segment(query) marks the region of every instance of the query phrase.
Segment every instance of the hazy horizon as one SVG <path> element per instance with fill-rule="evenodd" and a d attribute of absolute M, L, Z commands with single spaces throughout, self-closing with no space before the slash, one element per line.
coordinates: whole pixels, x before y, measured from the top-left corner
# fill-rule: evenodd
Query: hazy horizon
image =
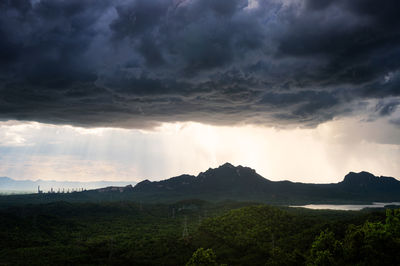
<path fill-rule="evenodd" d="M 231 164 L 230 162 L 225 162 L 225 163 L 218 165 L 215 167 L 209 167 L 197 173 L 192 174 L 186 173 L 181 173 L 173 176 L 163 177 L 159 179 L 149 178 L 144 178 L 139 181 L 127 180 L 106 180 L 80 181 L 76 181 L 65 179 L 56 180 L 54 179 L 32 179 L 28 178 L 22 179 L 14 178 L 7 176 L 0 176 L 0 179 L 3 178 L 9 179 L 13 181 L 22 182 L 26 181 L 29 182 L 36 182 L 34 183 L 41 182 L 54 183 L 67 184 L 60 187 L 68 188 L 68 183 L 73 184 L 81 183 L 84 184 L 94 184 L 109 183 L 109 185 L 116 185 L 121 184 L 122 187 L 128 184 L 135 185 L 140 182 L 146 180 L 155 181 L 159 181 L 166 180 L 178 176 L 187 174 L 197 176 L 202 173 L 210 169 L 215 169 L 225 164 Z M 288 179 L 279 179 L 273 178 L 271 179 L 267 178 L 258 172 L 257 169 L 251 168 L 259 174 L 265 178 L 272 181 L 286 181 L 306 183 L 321 184 L 337 183 L 343 181 L 344 177 L 348 174 L 352 172 L 359 173 L 357 172 L 369 172 L 364 170 L 358 171 L 350 171 L 346 173 L 343 177 L 338 178 L 337 181 L 331 182 L 308 182 L 296 181 Z M 245 167 L 249 166 L 238 164 L 232 164 L 235 167 L 240 166 Z M 376 176 L 384 176 L 386 175 L 381 175 L 371 172 L 370 173 Z M 90 186 L 90 188 L 100 188 L 103 186 Z M 390 176 L 396 179 L 400 181 L 398 177 Z M 50 190 L 51 186 L 50 184 L 46 189 Z M 73 185 L 74 188 L 78 188 L 80 186 Z M 33 191 L 37 191 L 37 187 L 31 190 Z M 3 189 L 0 187 L 0 191 Z"/>

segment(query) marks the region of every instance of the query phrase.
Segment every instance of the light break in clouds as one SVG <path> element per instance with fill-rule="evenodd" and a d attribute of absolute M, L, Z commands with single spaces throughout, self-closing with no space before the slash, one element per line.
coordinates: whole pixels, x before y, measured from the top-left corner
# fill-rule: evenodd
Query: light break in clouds
<path fill-rule="evenodd" d="M 400 148 L 399 129 L 384 121 L 364 122 L 354 119 L 344 119 L 321 124 L 314 129 L 281 129 L 256 126 L 245 126 L 235 127 L 206 125 L 197 123 L 166 123 L 155 130 L 149 131 L 104 128 L 86 129 L 67 126 L 56 126 L 36 123 L 6 122 L 1 123 L 0 130 L 1 139 L 0 148 L 0 175 L 20 179 L 45 179 L 83 181 L 96 181 L 100 180 L 137 182 L 144 179 L 159 180 L 186 173 L 195 175 L 211 167 L 216 167 L 226 162 L 252 167 L 265 177 L 272 180 L 289 180 L 303 182 L 315 182 L 324 183 L 340 181 L 348 171 L 369 171 L 377 175 L 400 177 Z"/>

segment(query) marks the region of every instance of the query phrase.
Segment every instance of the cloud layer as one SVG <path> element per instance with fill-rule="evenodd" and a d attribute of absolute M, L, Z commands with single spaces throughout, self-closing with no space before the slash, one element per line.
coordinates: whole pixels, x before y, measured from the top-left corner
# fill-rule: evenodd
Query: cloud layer
<path fill-rule="evenodd" d="M 0 2 L 0 119 L 30 120 L 58 124 L 69 124 L 88 127 L 111 126 L 134 128 L 152 127 L 160 122 L 193 121 L 223 125 L 241 123 L 314 126 L 337 117 L 346 116 L 367 111 L 367 102 L 375 101 L 371 119 L 383 116 L 391 117 L 399 105 L 400 87 L 400 2 L 396 0 L 379 1 L 371 0 L 337 1 L 327 0 L 289 1 L 279 0 L 119 0 L 115 1 L 97 0 L 12 0 Z M 395 124 L 400 124 L 400 119 L 395 117 L 389 120 Z"/>

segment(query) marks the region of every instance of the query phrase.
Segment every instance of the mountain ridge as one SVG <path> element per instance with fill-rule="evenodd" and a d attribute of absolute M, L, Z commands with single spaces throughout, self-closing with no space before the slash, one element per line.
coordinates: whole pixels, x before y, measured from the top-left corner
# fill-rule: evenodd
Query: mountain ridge
<path fill-rule="evenodd" d="M 281 201 L 301 200 L 314 201 L 337 199 L 346 200 L 389 200 L 400 199 L 400 181 L 392 177 L 376 176 L 370 173 L 363 171 L 358 173 L 350 172 L 339 183 L 322 184 L 293 182 L 288 180 L 278 181 L 272 181 L 261 176 L 252 168 L 241 166 L 234 166 L 228 162 L 216 168 L 210 168 L 204 172 L 200 172 L 197 176 L 191 175 L 182 175 L 159 181 L 154 181 L 144 180 L 132 188 L 132 193 L 138 195 L 142 198 L 164 198 L 175 197 L 179 198 L 188 197 L 193 197 L 205 199 L 236 199 L 240 200 Z"/>
<path fill-rule="evenodd" d="M 365 171 L 357 173 L 351 171 L 339 183 L 321 184 L 292 182 L 287 180 L 281 181 L 272 181 L 261 176 L 252 168 L 241 166 L 233 166 L 230 162 L 215 168 L 210 168 L 204 172 L 200 172 L 197 176 L 185 174 L 158 181 L 143 180 L 134 186 L 129 185 L 123 186 L 109 186 L 80 192 L 68 193 L 55 193 L 29 194 L 29 200 L 33 202 L 66 201 L 80 202 L 87 201 L 135 201 L 155 203 L 175 202 L 190 199 L 196 199 L 210 201 L 223 201 L 227 200 L 248 201 L 287 205 L 321 203 L 332 203 L 349 204 L 378 202 L 391 202 L 400 201 L 400 181 L 392 177 L 376 176 Z M 19 202 L 26 202 L 28 196 L 9 198 L 0 197 L 0 201 L 9 202 L 18 198 Z"/>
<path fill-rule="evenodd" d="M 169 178 L 155 181 L 151 181 L 148 179 L 146 179 L 137 183 L 136 186 L 140 185 L 142 183 L 162 183 L 170 180 L 174 180 L 178 179 L 182 177 L 190 177 L 194 179 L 201 177 L 208 174 L 214 171 L 223 168 L 245 169 L 247 169 L 254 173 L 266 181 L 271 182 L 289 183 L 296 184 L 319 185 L 326 185 L 346 183 L 347 184 L 354 183 L 358 183 L 353 181 L 356 177 L 359 181 L 360 179 L 365 181 L 365 176 L 373 177 L 373 180 L 382 180 L 396 182 L 400 182 L 399 180 L 393 177 L 381 176 L 376 176 L 366 171 L 355 172 L 351 171 L 344 176 L 343 180 L 336 183 L 307 183 L 296 181 L 286 180 L 288 179 L 273 181 L 268 179 L 264 177 L 259 174 L 253 169 L 249 167 L 241 166 L 242 165 L 235 166 L 227 162 L 220 166 L 215 168 L 210 168 L 204 172 L 200 172 L 196 177 L 195 175 L 183 174 Z"/>

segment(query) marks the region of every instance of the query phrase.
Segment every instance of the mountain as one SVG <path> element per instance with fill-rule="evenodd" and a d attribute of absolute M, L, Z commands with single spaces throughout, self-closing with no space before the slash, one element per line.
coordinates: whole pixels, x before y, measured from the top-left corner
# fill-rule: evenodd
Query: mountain
<path fill-rule="evenodd" d="M 385 198 L 389 197 L 392 198 L 396 198 L 400 193 L 400 182 L 396 179 L 392 177 L 387 177 L 383 176 L 377 177 L 370 173 L 366 172 L 362 172 L 358 173 L 351 172 L 347 174 L 342 182 L 338 183 L 338 187 L 350 193 L 354 196 L 356 195 L 360 197 L 369 195 L 373 196 L 377 198 Z"/>
<path fill-rule="evenodd" d="M 228 163 L 227 163 L 215 169 L 209 169 L 205 172 L 201 172 L 198 176 L 187 175 L 183 175 L 165 180 L 156 182 L 152 182 L 148 180 L 143 181 L 137 184 L 133 189 L 134 192 L 147 193 L 165 193 L 200 194 L 209 193 L 238 194 L 260 193 L 271 181 L 268 180 L 259 175 L 251 168 L 239 166 L 235 167 Z"/>
<path fill-rule="evenodd" d="M 359 187 L 375 189 L 380 188 L 386 190 L 386 189 L 397 188 L 399 187 L 400 183 L 398 180 L 392 177 L 387 177 L 383 176 L 379 177 L 373 175 L 372 173 L 364 172 L 357 173 L 351 172 L 345 176 L 344 180 L 338 184 L 351 188 L 361 188 Z"/>
<path fill-rule="evenodd" d="M 17 192 L 33 193 L 38 191 L 38 186 L 40 186 L 40 190 L 44 192 L 50 191 L 52 189 L 57 192 L 58 190 L 63 191 L 68 191 L 86 189 L 93 189 L 105 187 L 110 186 L 125 186 L 130 184 L 134 185 L 136 183 L 128 182 L 99 181 L 93 182 L 85 182 L 65 181 L 43 180 L 15 180 L 8 177 L 0 177 L 0 193 L 19 193 Z"/>
<path fill-rule="evenodd" d="M 197 199 L 211 201 L 236 200 L 243 201 L 252 201 L 286 205 L 318 203 L 367 203 L 376 201 L 387 202 L 400 201 L 400 181 L 391 177 L 378 177 L 368 172 L 352 173 L 347 174 L 341 182 L 329 184 L 317 184 L 297 183 L 289 181 L 272 181 L 263 177 L 251 168 L 226 163 L 216 168 L 210 169 L 197 175 L 182 175 L 159 181 L 153 181 L 145 180 L 133 186 L 124 184 L 123 186 L 113 185 L 81 192 L 69 193 L 35 194 L 19 196 L 0 197 L 0 205 L 6 205 L 12 203 L 25 203 L 29 197 L 29 202 L 38 203 L 61 200 L 78 202 L 97 201 L 123 201 L 160 202 L 174 202 L 189 199 Z"/>
<path fill-rule="evenodd" d="M 175 199 L 196 198 L 210 200 L 222 200 L 226 199 L 245 200 L 280 203 L 308 202 L 348 202 L 383 201 L 391 201 L 400 200 L 400 182 L 394 178 L 390 177 L 378 177 L 366 172 L 354 173 L 352 172 L 346 175 L 343 181 L 335 184 L 316 184 L 296 183 L 288 181 L 271 181 L 256 173 L 256 171 L 250 168 L 241 166 L 236 167 L 231 164 L 227 163 L 217 168 L 208 170 L 199 174 L 198 176 L 187 175 L 183 175 L 160 181 L 153 182 L 146 180 L 139 183 L 132 189 L 133 196 L 142 200 L 151 200 L 151 201 Z"/>

